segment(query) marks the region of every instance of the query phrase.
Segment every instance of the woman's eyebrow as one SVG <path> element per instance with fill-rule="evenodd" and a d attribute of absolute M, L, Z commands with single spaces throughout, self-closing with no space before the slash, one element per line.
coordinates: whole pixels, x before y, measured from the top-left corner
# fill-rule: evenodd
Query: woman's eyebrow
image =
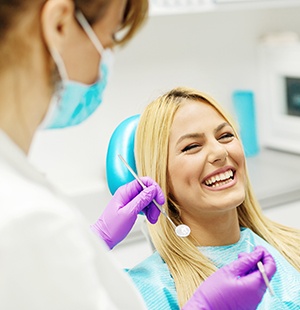
<path fill-rule="evenodd" d="M 213 131 L 216 133 L 221 130 L 225 127 L 227 126 L 231 127 L 230 124 L 229 124 L 226 122 L 225 122 L 221 124 Z"/>
<path fill-rule="evenodd" d="M 197 133 L 190 133 L 186 134 L 180 137 L 177 142 L 176 145 L 177 145 L 184 140 L 190 138 L 199 138 L 204 137 L 204 135 L 202 132 L 201 134 Z"/>

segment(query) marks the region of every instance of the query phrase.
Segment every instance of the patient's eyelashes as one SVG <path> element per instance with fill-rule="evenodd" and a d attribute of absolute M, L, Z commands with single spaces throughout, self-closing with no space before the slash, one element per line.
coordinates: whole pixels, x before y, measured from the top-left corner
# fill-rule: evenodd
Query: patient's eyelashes
<path fill-rule="evenodd" d="M 183 148 L 182 151 L 183 152 L 193 151 L 193 150 L 195 151 L 202 147 L 200 144 L 193 144 L 189 145 Z"/>

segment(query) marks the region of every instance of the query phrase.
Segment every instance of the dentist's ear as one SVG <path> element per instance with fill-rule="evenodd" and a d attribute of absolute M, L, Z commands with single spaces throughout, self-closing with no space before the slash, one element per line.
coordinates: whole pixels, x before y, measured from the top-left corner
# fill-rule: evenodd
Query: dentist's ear
<path fill-rule="evenodd" d="M 75 22 L 74 19 L 74 2 L 71 0 L 52 0 L 50 1 L 46 1 L 42 9 L 41 16 L 41 22 L 42 30 L 45 42 L 49 48 L 55 48 L 58 52 L 62 52 L 63 47 L 71 25 Z"/>

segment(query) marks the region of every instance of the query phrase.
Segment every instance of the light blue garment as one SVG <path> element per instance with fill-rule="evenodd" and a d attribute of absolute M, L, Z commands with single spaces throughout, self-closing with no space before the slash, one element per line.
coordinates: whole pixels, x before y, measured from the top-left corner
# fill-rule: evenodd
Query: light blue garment
<path fill-rule="evenodd" d="M 199 250 L 208 257 L 220 268 L 230 263 L 234 260 L 238 258 L 238 253 L 252 251 L 252 247 L 247 241 L 255 246 L 260 245 L 264 246 L 272 255 L 276 262 L 277 270 L 271 281 L 271 285 L 276 295 L 272 297 L 267 291 L 257 309 L 262 310 L 300 310 L 300 273 L 286 261 L 280 253 L 265 241 L 254 233 L 249 229 L 242 228 L 240 240 L 235 244 L 227 246 L 209 247 L 199 247 Z M 149 310 L 160 310 L 179 309 L 175 285 L 167 266 L 161 258 L 158 253 L 154 254 L 132 269 L 127 272 L 131 277 L 143 296 Z"/>
<path fill-rule="evenodd" d="M 131 277 L 144 298 L 148 310 L 179 310 L 177 295 L 176 291 L 175 284 L 166 263 L 162 259 L 157 251 L 155 253 L 139 264 L 132 269 L 127 271 L 130 277 Z"/>

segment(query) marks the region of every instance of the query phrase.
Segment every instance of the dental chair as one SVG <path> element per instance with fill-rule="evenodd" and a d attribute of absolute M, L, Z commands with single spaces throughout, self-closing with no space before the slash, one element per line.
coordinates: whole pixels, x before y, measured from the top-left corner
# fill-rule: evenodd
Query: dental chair
<path fill-rule="evenodd" d="M 106 156 L 106 176 L 109 189 L 112 195 L 114 194 L 119 187 L 125 184 L 134 180 L 134 178 L 130 172 L 118 156 L 120 154 L 126 161 L 132 169 L 136 172 L 136 165 L 134 155 L 134 145 L 136 129 L 139 121 L 140 115 L 134 115 L 124 120 L 117 126 L 112 135 L 110 139 Z M 142 221 L 141 229 L 143 234 L 150 246 L 152 251 L 156 250 L 151 240 L 147 227 L 146 218 Z"/>

